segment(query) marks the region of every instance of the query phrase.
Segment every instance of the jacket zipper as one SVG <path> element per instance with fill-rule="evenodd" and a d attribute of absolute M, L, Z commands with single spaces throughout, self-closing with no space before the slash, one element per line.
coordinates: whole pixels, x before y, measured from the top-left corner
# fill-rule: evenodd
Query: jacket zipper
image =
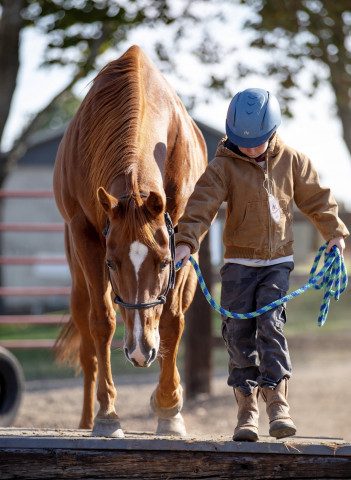
<path fill-rule="evenodd" d="M 268 228 L 268 233 L 269 239 L 268 237 L 269 253 L 269 260 L 273 259 L 272 258 L 272 220 L 270 210 L 268 195 L 268 193 L 267 194 L 267 199 L 268 217 L 269 221 Z M 263 171 L 264 175 L 264 181 L 267 185 L 267 189 L 269 193 L 269 185 L 268 164 L 268 151 L 266 154 L 266 167 L 265 169 L 259 165 L 257 164 L 259 163 L 255 162 L 255 165 Z"/>
<path fill-rule="evenodd" d="M 269 260 L 273 259 L 272 258 L 272 221 L 269 202 L 268 196 L 270 190 L 268 168 L 268 151 L 267 149 L 266 156 L 266 168 L 264 172 L 265 176 L 265 181 L 267 184 L 267 200 L 268 216 L 269 222 L 268 227 L 268 231 L 269 239 L 268 237 L 269 245 Z"/>
<path fill-rule="evenodd" d="M 267 193 L 267 200 L 268 216 L 269 222 L 268 226 L 269 228 L 268 232 L 269 238 L 269 260 L 271 260 L 272 254 L 272 221 L 270 211 L 270 209 L 268 195 Z M 268 189 L 269 187 L 269 177 L 267 172 L 265 172 L 265 181 L 267 181 Z"/>

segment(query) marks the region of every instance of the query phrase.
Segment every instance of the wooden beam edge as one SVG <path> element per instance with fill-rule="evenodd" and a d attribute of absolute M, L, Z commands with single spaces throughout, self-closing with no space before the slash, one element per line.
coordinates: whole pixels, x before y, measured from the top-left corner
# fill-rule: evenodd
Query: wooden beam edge
<path fill-rule="evenodd" d="M 340 438 L 320 438 L 294 437 L 278 440 L 268 436 L 261 436 L 260 442 L 232 442 L 230 436 L 204 437 L 188 437 L 180 438 L 133 432 L 126 432 L 124 438 L 106 438 L 92 437 L 90 430 L 57 430 L 0 428 L 0 450 L 9 449 L 43 449 L 98 450 L 127 450 L 190 451 L 235 453 L 300 455 L 341 456 L 351 457 L 351 445 Z"/>

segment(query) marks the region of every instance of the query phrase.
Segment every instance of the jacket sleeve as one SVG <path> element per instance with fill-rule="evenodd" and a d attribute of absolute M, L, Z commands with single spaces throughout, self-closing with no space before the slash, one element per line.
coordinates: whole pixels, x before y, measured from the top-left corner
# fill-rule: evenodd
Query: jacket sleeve
<path fill-rule="evenodd" d="M 349 232 L 345 225 L 338 216 L 338 206 L 329 188 L 320 185 L 319 177 L 317 172 L 309 158 L 302 156 L 299 163 L 294 176 L 294 199 L 297 206 L 303 213 L 309 217 L 326 241 L 330 240 L 337 237 L 347 237 Z"/>
<path fill-rule="evenodd" d="M 178 231 L 175 237 L 176 244 L 185 243 L 190 247 L 192 254 L 198 251 L 202 239 L 209 229 L 223 201 L 227 200 L 227 189 L 224 172 L 220 168 L 215 159 L 209 163 L 205 171 L 196 183 L 194 190 L 187 203 L 183 216 L 179 219 L 178 226 Z"/>

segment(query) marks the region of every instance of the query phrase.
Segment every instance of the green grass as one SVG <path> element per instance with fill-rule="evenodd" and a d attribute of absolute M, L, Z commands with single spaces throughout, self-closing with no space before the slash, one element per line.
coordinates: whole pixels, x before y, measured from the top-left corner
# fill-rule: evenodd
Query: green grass
<path fill-rule="evenodd" d="M 288 320 L 285 329 L 287 335 L 305 335 L 310 334 L 318 330 L 324 335 L 339 334 L 345 332 L 350 332 L 350 322 L 351 302 L 350 291 L 348 290 L 343 293 L 338 301 L 333 298 L 330 299 L 329 312 L 325 324 L 321 327 L 318 326 L 317 321 L 323 297 L 323 292 L 311 289 L 298 297 L 288 302 L 287 307 L 287 316 Z"/>
<path fill-rule="evenodd" d="M 56 339 L 61 327 L 56 325 L 45 325 L 47 326 L 39 325 L 0 325 L 0 337 L 2 340 L 31 339 Z"/>
<path fill-rule="evenodd" d="M 70 378 L 74 376 L 76 372 L 72 369 L 67 367 L 60 367 L 56 364 L 54 356 L 51 350 L 47 349 L 23 349 L 19 350 L 13 350 L 12 352 L 19 361 L 22 367 L 25 379 L 30 380 L 48 378 Z"/>

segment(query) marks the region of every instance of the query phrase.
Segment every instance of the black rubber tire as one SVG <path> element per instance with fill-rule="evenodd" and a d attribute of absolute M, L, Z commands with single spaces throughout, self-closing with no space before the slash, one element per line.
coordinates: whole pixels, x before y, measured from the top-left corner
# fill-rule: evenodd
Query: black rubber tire
<path fill-rule="evenodd" d="M 7 427 L 12 425 L 16 417 L 22 399 L 22 395 L 24 388 L 24 377 L 22 367 L 14 355 L 4 348 L 0 346 L 0 427 Z"/>

